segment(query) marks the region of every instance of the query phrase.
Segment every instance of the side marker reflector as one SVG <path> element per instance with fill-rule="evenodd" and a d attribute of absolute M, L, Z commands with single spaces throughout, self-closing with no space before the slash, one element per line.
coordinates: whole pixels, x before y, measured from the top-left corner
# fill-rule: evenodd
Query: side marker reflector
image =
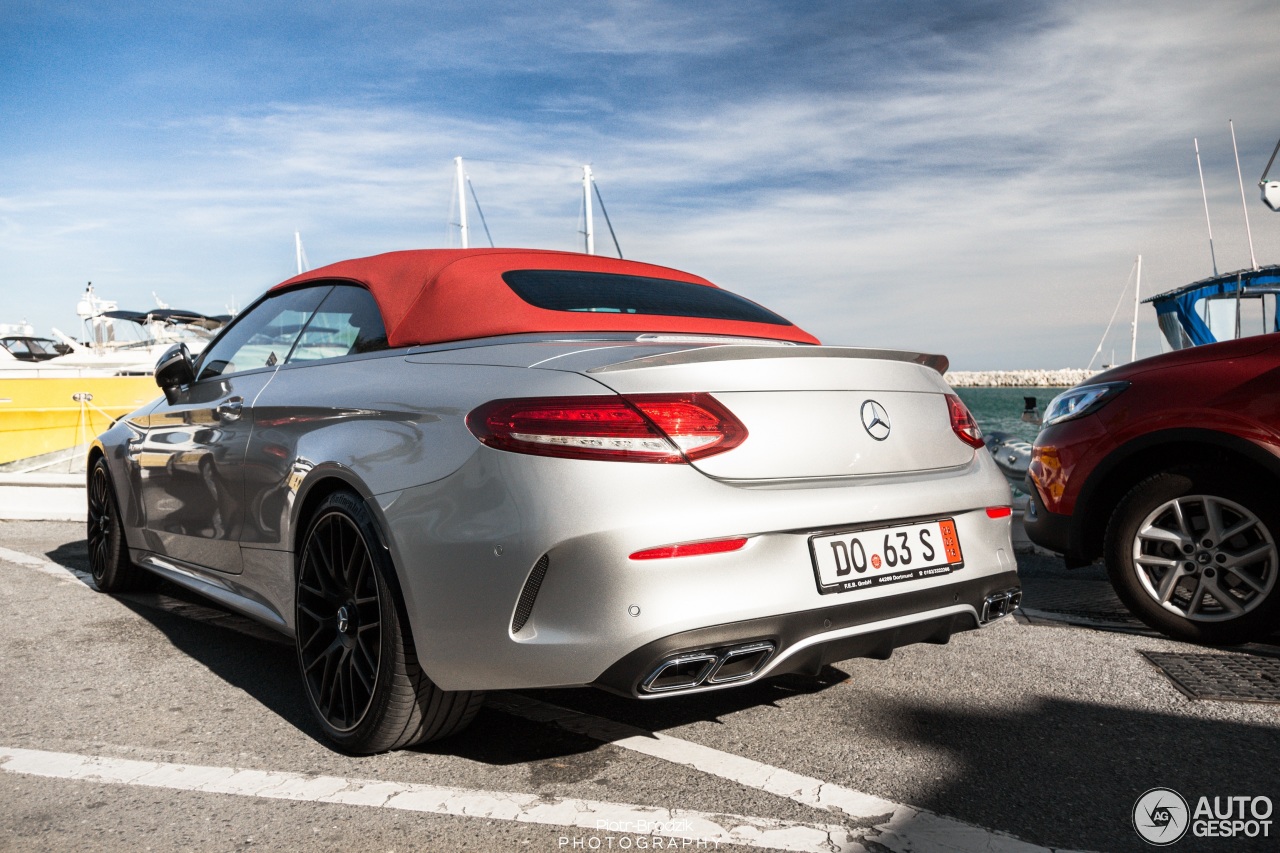
<path fill-rule="evenodd" d="M 741 549 L 748 542 L 748 537 L 737 537 L 728 539 L 663 546 L 639 551 L 630 555 L 630 560 L 641 560 L 660 559 L 730 552 Z"/>

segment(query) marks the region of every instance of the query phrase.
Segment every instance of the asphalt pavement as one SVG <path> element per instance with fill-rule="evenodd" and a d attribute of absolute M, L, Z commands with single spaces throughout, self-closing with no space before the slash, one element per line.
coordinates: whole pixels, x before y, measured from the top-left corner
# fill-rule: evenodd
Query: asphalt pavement
<path fill-rule="evenodd" d="M 1135 803 L 1153 788 L 1180 794 L 1187 812 L 1160 793 L 1137 811 L 1147 832 L 1191 827 L 1171 851 L 1275 850 L 1280 815 L 1258 816 L 1280 800 L 1280 704 L 1192 699 L 1142 653 L 1211 654 L 1233 662 L 1274 664 L 1278 646 L 1207 650 L 1162 639 L 1125 616 L 1097 567 L 1069 572 L 1053 557 L 1024 555 L 1018 559 L 1026 593 L 1022 613 L 948 643 L 902 648 L 889 661 L 851 660 L 826 669 L 819 678 L 789 677 L 693 697 L 636 702 L 588 689 L 495 694 L 469 730 L 449 740 L 385 755 L 353 758 L 329 748 L 307 710 L 291 645 L 271 632 L 172 587 L 118 598 L 99 594 L 88 580 L 82 525 L 62 522 L 1 521 L 0 549 L 0 850 L 335 850 L 392 851 L 754 850 L 985 851 L 1046 849 L 1149 850 L 1135 827 Z M 1193 818 L 1203 796 L 1209 808 L 1245 810 L 1244 820 Z"/>

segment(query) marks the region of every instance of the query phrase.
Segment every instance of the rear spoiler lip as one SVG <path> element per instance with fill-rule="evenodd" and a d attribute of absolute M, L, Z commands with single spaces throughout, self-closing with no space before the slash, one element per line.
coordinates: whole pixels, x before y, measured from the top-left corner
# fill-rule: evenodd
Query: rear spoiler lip
<path fill-rule="evenodd" d="M 932 369 L 941 375 L 949 368 L 949 360 L 945 355 L 886 349 L 824 346 L 790 347 L 768 347 L 744 345 L 723 345 L 702 347 L 643 357 L 588 369 L 586 374 L 598 374 L 646 368 L 724 361 L 789 358 L 841 358 L 897 361 L 918 364 Z"/>

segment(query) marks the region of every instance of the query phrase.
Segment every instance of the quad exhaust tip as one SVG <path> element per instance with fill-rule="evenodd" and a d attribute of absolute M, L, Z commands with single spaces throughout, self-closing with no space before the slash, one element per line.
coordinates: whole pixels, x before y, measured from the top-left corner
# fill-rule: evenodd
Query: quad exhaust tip
<path fill-rule="evenodd" d="M 644 681 L 641 688 L 642 692 L 657 693 L 730 683 L 749 679 L 759 672 L 775 651 L 774 642 L 757 642 L 722 649 L 688 652 L 669 659 L 660 664 Z"/>
<path fill-rule="evenodd" d="M 715 649 L 691 651 L 669 658 L 658 665 L 642 683 L 641 692 L 651 694 L 695 689 L 748 680 L 760 672 L 777 649 L 771 640 Z M 984 625 L 1009 615 L 1020 605 L 1022 594 L 1021 588 L 1012 588 L 986 596 L 983 602 L 979 622 Z"/>
<path fill-rule="evenodd" d="M 987 596 L 984 600 L 980 617 L 980 623 L 985 624 L 1011 614 L 1020 604 L 1022 593 L 1020 588 L 1014 588 Z"/>

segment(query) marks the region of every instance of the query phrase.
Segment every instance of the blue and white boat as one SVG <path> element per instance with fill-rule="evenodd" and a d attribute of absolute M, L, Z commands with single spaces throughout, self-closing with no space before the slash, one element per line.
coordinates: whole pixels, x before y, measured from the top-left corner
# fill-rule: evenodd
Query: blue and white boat
<path fill-rule="evenodd" d="M 1280 331 L 1280 318 L 1277 314 L 1277 299 L 1280 295 L 1280 266 L 1271 265 L 1213 276 L 1143 300 L 1154 305 L 1159 326 L 1164 338 L 1161 345 L 1167 351 Z"/>

